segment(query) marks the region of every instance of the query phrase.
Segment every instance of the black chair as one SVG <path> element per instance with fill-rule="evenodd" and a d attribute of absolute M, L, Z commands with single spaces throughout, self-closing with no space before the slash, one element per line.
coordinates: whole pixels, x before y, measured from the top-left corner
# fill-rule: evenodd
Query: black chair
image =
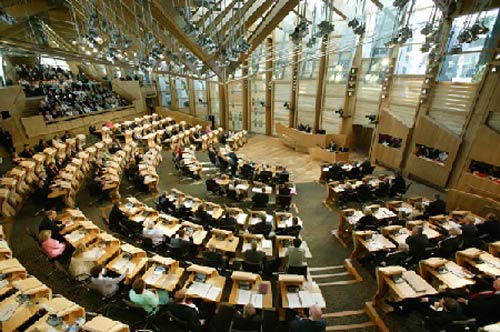
<path fill-rule="evenodd" d="M 174 323 L 181 331 L 189 332 L 190 330 L 188 321 L 183 320 L 172 313 L 173 312 L 167 311 L 167 316 L 170 322 Z"/>
<path fill-rule="evenodd" d="M 229 331 L 230 332 L 263 332 L 263 327 L 261 323 L 260 326 L 258 329 L 236 329 L 233 327 L 235 323 L 233 319 L 230 324 Z"/>
<path fill-rule="evenodd" d="M 243 261 L 242 264 L 242 269 L 247 272 L 255 273 L 259 274 L 262 273 L 263 269 L 263 268 L 262 264 L 258 263 L 252 263 L 247 261 Z"/>
<path fill-rule="evenodd" d="M 160 328 L 153 322 L 156 318 L 157 311 L 150 313 L 145 312 L 143 308 L 141 306 L 137 305 L 126 299 L 122 299 L 123 303 L 127 309 L 128 310 L 136 311 L 139 315 L 144 316 L 146 317 L 143 321 L 135 322 L 135 325 L 137 325 L 141 326 L 140 330 L 147 330 L 160 331 Z"/>
<path fill-rule="evenodd" d="M 253 207 L 256 208 L 265 208 L 269 202 L 269 197 L 267 194 L 261 193 L 256 193 L 252 198 L 253 203 L 254 203 Z"/>
<path fill-rule="evenodd" d="M 206 190 L 212 193 L 213 194 L 220 194 L 221 192 L 221 188 L 219 184 L 217 184 L 215 180 L 211 179 L 207 179 L 205 182 L 206 186 Z"/>
<path fill-rule="evenodd" d="M 308 267 L 307 265 L 303 265 L 301 266 L 289 266 L 287 272 L 289 274 L 303 275 L 307 280 L 307 275 Z"/>
<path fill-rule="evenodd" d="M 277 202 L 276 204 L 278 208 L 283 209 L 288 211 L 290 208 L 292 197 L 291 195 L 278 195 L 277 198 Z"/>
<path fill-rule="evenodd" d="M 266 184 L 270 184 L 272 179 L 272 175 L 273 175 L 271 171 L 261 171 L 258 176 L 258 178 L 257 180 L 261 182 Z"/>

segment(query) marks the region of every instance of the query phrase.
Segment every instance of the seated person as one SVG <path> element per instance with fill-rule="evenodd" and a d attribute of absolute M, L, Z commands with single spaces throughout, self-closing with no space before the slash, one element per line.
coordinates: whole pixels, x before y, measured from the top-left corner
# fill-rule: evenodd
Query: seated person
<path fill-rule="evenodd" d="M 248 303 L 243 307 L 243 312 L 237 311 L 233 320 L 233 328 L 240 331 L 259 331 L 262 324 L 262 317 L 258 315 L 256 310 L 252 303 Z"/>
<path fill-rule="evenodd" d="M 299 223 L 299 219 L 297 217 L 293 217 L 292 220 L 292 224 L 291 226 L 276 230 L 276 234 L 279 235 L 285 235 L 298 236 L 302 228 Z"/>
<path fill-rule="evenodd" d="M 146 283 L 139 277 L 135 279 L 129 292 L 129 298 L 132 303 L 142 308 L 146 313 L 151 314 L 155 313 L 159 308 L 159 306 L 168 303 L 168 293 L 165 291 L 158 290 L 154 288 L 150 289 L 146 289 Z"/>
<path fill-rule="evenodd" d="M 186 289 L 181 289 L 176 292 L 174 296 L 174 301 L 170 301 L 168 308 L 172 315 L 178 319 L 187 323 L 188 327 L 188 331 L 194 332 L 198 332 L 202 331 L 202 325 L 206 322 L 200 318 L 199 310 L 195 304 L 188 300 L 186 295 L 187 291 Z"/>
<path fill-rule="evenodd" d="M 485 219 L 483 223 L 477 225 L 480 237 L 487 237 L 489 242 L 499 241 L 500 239 L 500 222 L 497 217 L 494 213 L 488 213 L 485 217 Z"/>
<path fill-rule="evenodd" d="M 359 219 L 357 223 L 355 228 L 360 231 L 365 230 L 374 230 L 378 227 L 379 223 L 379 220 L 375 217 L 373 215 L 373 211 L 369 208 L 365 208 L 365 211 L 364 216 Z"/>
<path fill-rule="evenodd" d="M 424 308 L 423 312 L 426 317 L 426 330 L 431 332 L 446 331 L 455 331 L 453 328 L 453 321 L 462 321 L 467 319 L 463 312 L 463 309 L 460 303 L 456 300 L 450 297 L 436 298 L 428 298 L 424 297 L 419 301 L 430 304 L 428 308 Z"/>
<path fill-rule="evenodd" d="M 279 188 L 278 192 L 280 196 L 289 196 L 291 193 L 291 188 L 290 188 L 285 184 L 281 184 L 279 187 Z"/>
<path fill-rule="evenodd" d="M 113 227 L 118 226 L 125 218 L 124 214 L 123 213 L 120 208 L 121 207 L 121 203 L 122 202 L 118 201 L 114 203 L 109 215 L 108 222 L 108 226 Z"/>
<path fill-rule="evenodd" d="M 148 238 L 152 240 L 154 246 L 156 246 L 162 243 L 164 239 L 164 235 L 162 231 L 160 229 L 156 228 L 155 227 L 155 223 L 151 220 L 147 220 L 147 221 L 144 226 L 142 233 L 142 237 L 144 238 Z"/>
<path fill-rule="evenodd" d="M 181 229 L 177 231 L 177 235 L 173 238 L 171 239 L 170 244 L 171 248 L 185 249 L 189 247 L 193 244 L 193 240 L 190 236 L 184 229 Z"/>
<path fill-rule="evenodd" d="M 369 186 L 368 181 L 364 180 L 363 180 L 361 184 L 357 187 L 358 198 L 362 201 L 369 201 L 372 197 L 372 193 L 370 185 Z"/>
<path fill-rule="evenodd" d="M 52 183 L 57 175 L 59 174 L 59 171 L 54 162 L 50 162 L 48 166 L 45 171 L 45 172 L 47 175 L 48 181 Z"/>
<path fill-rule="evenodd" d="M 60 242 L 66 242 L 64 238 L 60 233 L 60 232 L 64 227 L 64 226 L 61 221 L 57 220 L 57 214 L 55 210 L 50 210 L 46 212 L 46 216 L 42 220 L 39 225 L 38 231 L 40 232 L 44 230 L 50 230 L 52 238 L 59 241 Z"/>
<path fill-rule="evenodd" d="M 237 220 L 233 215 L 232 213 L 226 211 L 226 212 L 223 218 L 222 217 L 219 221 L 218 227 L 222 229 L 229 230 L 235 230 L 237 225 Z"/>
<path fill-rule="evenodd" d="M 500 306 L 500 278 L 497 276 L 493 282 L 493 286 L 492 289 L 478 293 L 472 294 L 467 299 L 463 298 L 459 298 L 458 301 L 464 303 L 464 313 L 469 317 L 475 317 L 477 320 L 478 326 L 482 326 L 497 323 L 498 321 Z"/>
<path fill-rule="evenodd" d="M 205 262 L 209 266 L 216 268 L 223 268 L 225 264 L 225 259 L 222 253 L 217 251 L 214 243 L 210 243 L 208 246 L 208 250 L 202 252 L 202 257 L 204 258 Z"/>
<path fill-rule="evenodd" d="M 252 197 L 252 202 L 253 202 L 255 206 L 267 206 L 267 205 L 269 201 L 269 195 L 264 193 L 256 192 Z"/>
<path fill-rule="evenodd" d="M 48 187 L 49 186 L 46 186 L 43 180 L 39 180 L 36 184 L 32 198 L 33 198 L 33 202 L 38 205 L 41 205 L 45 207 L 48 199 L 48 195 L 50 191 Z"/>
<path fill-rule="evenodd" d="M 49 258 L 54 259 L 60 257 L 64 253 L 66 249 L 66 244 L 58 241 L 52 238 L 51 239 L 52 231 L 50 230 L 44 230 L 39 233 L 39 242 L 42 248 Z"/>
<path fill-rule="evenodd" d="M 193 222 L 197 224 L 201 225 L 205 227 L 209 226 L 211 224 L 212 218 L 210 214 L 206 211 L 205 211 L 204 207 L 200 205 L 196 211 L 194 215 L 194 217 Z"/>
<path fill-rule="evenodd" d="M 321 308 L 316 303 L 309 308 L 309 317 L 305 318 L 298 318 L 294 320 L 290 323 L 290 332 L 324 332 L 326 328 L 326 321 L 321 318 L 322 314 Z"/>
<path fill-rule="evenodd" d="M 423 232 L 423 226 L 415 226 L 412 230 L 411 235 L 407 237 L 405 242 L 409 247 L 410 256 L 411 255 L 415 261 L 419 261 L 428 257 L 429 255 L 426 250 L 427 248 L 431 246 L 428 238 Z"/>
<path fill-rule="evenodd" d="M 462 232 L 460 228 L 456 227 L 453 227 L 448 230 L 449 235 L 438 243 L 439 250 L 439 256 L 443 257 L 448 258 L 454 257 L 455 252 L 461 249 L 463 245 Z"/>
<path fill-rule="evenodd" d="M 69 268 L 69 272 L 71 276 L 75 279 L 80 280 L 84 280 L 89 278 L 90 276 L 91 269 L 96 266 L 96 261 L 93 259 L 85 256 L 86 248 L 84 244 L 79 244 L 75 249 L 70 262 Z"/>
<path fill-rule="evenodd" d="M 429 216 L 443 215 L 446 214 L 446 203 L 441 198 L 439 194 L 434 194 L 435 200 L 431 202 L 430 202 L 426 209 L 426 215 Z"/>
<path fill-rule="evenodd" d="M 360 166 L 360 170 L 362 174 L 367 175 L 372 173 L 372 167 L 371 163 L 369 159 L 365 159 L 361 164 Z"/>
<path fill-rule="evenodd" d="M 262 266 L 266 258 L 266 254 L 262 251 L 258 249 L 258 245 L 256 241 L 252 239 L 251 244 L 251 248 L 246 250 L 243 254 L 244 256 L 245 261 L 252 264 L 258 264 Z"/>
<path fill-rule="evenodd" d="M 378 187 L 375 192 L 376 196 L 379 197 L 385 197 L 389 196 L 391 189 L 391 187 L 390 178 L 386 176 L 383 180 L 383 181 L 379 183 Z"/>
<path fill-rule="evenodd" d="M 105 277 L 106 270 L 101 265 L 97 265 L 92 268 L 90 272 L 91 277 L 88 284 L 89 288 L 90 288 L 96 291 L 106 298 L 112 297 L 119 289 L 119 283 L 124 280 L 129 271 L 127 270 L 120 276 L 116 278 L 109 277 Z"/>
<path fill-rule="evenodd" d="M 327 147 L 327 151 L 328 150 L 332 152 L 336 151 L 337 149 L 337 144 L 333 141 L 335 140 L 331 140 Z"/>
<path fill-rule="evenodd" d="M 397 171 L 395 178 L 392 180 L 391 185 L 391 194 L 392 196 L 396 196 L 401 193 L 404 193 L 406 190 L 406 183 L 401 173 L 402 172 Z"/>
<path fill-rule="evenodd" d="M 24 144 L 23 149 L 19 154 L 19 157 L 24 158 L 32 158 L 35 153 L 28 144 Z"/>
<path fill-rule="evenodd" d="M 481 241 L 478 235 L 478 229 L 475 224 L 475 217 L 467 215 L 461 225 L 463 245 L 464 249 L 471 247 L 481 247 Z"/>
<path fill-rule="evenodd" d="M 248 231 L 253 234 L 261 234 L 265 236 L 267 238 L 272 229 L 272 227 L 271 223 L 267 223 L 267 222 L 264 216 L 261 221 L 257 223 L 252 226 L 248 227 Z"/>
<path fill-rule="evenodd" d="M 289 268 L 292 267 L 299 267 L 304 265 L 305 261 L 305 251 L 302 247 L 301 249 L 302 241 L 302 240 L 296 237 L 293 241 L 293 248 L 292 246 L 288 247 L 285 256 L 287 259 L 287 265 Z"/>
<path fill-rule="evenodd" d="M 160 208 L 163 212 L 171 211 L 176 208 L 175 207 L 173 203 L 168 199 L 168 192 L 165 191 L 159 198 L 158 204 Z"/>
<path fill-rule="evenodd" d="M 405 243 L 399 243 L 397 250 L 388 252 L 382 251 L 382 256 L 377 256 L 376 260 L 378 261 L 378 266 L 386 266 L 403 265 L 405 261 L 409 258 L 409 246 Z"/>

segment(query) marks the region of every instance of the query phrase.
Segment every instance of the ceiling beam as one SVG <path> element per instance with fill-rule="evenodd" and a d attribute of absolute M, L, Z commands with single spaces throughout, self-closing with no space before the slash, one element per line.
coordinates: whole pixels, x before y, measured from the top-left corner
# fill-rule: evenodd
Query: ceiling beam
<path fill-rule="evenodd" d="M 46 0 L 37 0 L 33 1 L 29 1 L 26 5 L 25 3 L 13 5 L 11 6 L 5 7 L 5 11 L 12 16 L 17 20 L 22 17 L 35 16 L 46 12 L 53 7 L 49 6 Z"/>
<path fill-rule="evenodd" d="M 225 42 L 226 37 L 226 33 L 228 30 L 235 29 L 237 25 L 239 28 L 243 23 L 245 26 L 245 30 L 248 26 L 245 18 L 248 11 L 255 2 L 257 0 L 247 0 L 244 5 L 242 9 L 243 11 L 243 22 L 237 22 L 236 26 L 232 26 L 232 24 L 231 20 L 229 20 L 224 24 L 220 30 L 215 33 L 220 36 L 222 37 L 216 39 L 220 40 L 224 40 L 223 45 Z"/>
<path fill-rule="evenodd" d="M 278 25 L 288 14 L 291 11 L 298 5 L 299 1 L 297 0 L 278 0 L 274 7 L 269 11 L 265 18 L 260 24 L 255 31 L 249 38 L 250 48 L 249 53 L 261 44 L 265 39 Z"/>
<path fill-rule="evenodd" d="M 154 15 L 156 15 L 157 20 L 162 23 L 171 34 L 176 38 L 190 51 L 203 62 L 209 66 L 211 70 L 219 76 L 221 75 L 219 70 L 216 66 L 214 61 L 210 59 L 209 54 L 204 51 L 193 39 L 184 32 L 183 28 L 186 24 L 184 20 L 177 11 L 171 1 L 167 0 L 153 0 L 152 3 L 157 10 L 152 9 Z"/>

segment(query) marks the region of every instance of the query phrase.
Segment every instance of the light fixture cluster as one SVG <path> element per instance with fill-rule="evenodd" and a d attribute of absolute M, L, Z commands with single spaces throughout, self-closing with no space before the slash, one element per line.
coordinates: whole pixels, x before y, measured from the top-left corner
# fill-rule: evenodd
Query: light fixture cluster
<path fill-rule="evenodd" d="M 289 36 L 291 41 L 295 43 L 299 43 L 307 36 L 308 32 L 308 25 L 306 20 L 302 18 L 298 25 L 294 28 L 294 30 Z"/>
<path fill-rule="evenodd" d="M 350 27 L 356 35 L 362 35 L 365 31 L 366 30 L 366 26 L 365 24 L 362 20 L 357 18 L 352 18 L 348 23 L 348 27 Z"/>

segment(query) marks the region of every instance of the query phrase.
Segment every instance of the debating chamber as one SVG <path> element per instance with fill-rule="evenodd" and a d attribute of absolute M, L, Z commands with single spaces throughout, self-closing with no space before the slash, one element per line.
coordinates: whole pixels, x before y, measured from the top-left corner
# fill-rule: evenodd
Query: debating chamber
<path fill-rule="evenodd" d="M 0 0 L 0 332 L 465 332 L 500 332 L 500 0 Z"/>

